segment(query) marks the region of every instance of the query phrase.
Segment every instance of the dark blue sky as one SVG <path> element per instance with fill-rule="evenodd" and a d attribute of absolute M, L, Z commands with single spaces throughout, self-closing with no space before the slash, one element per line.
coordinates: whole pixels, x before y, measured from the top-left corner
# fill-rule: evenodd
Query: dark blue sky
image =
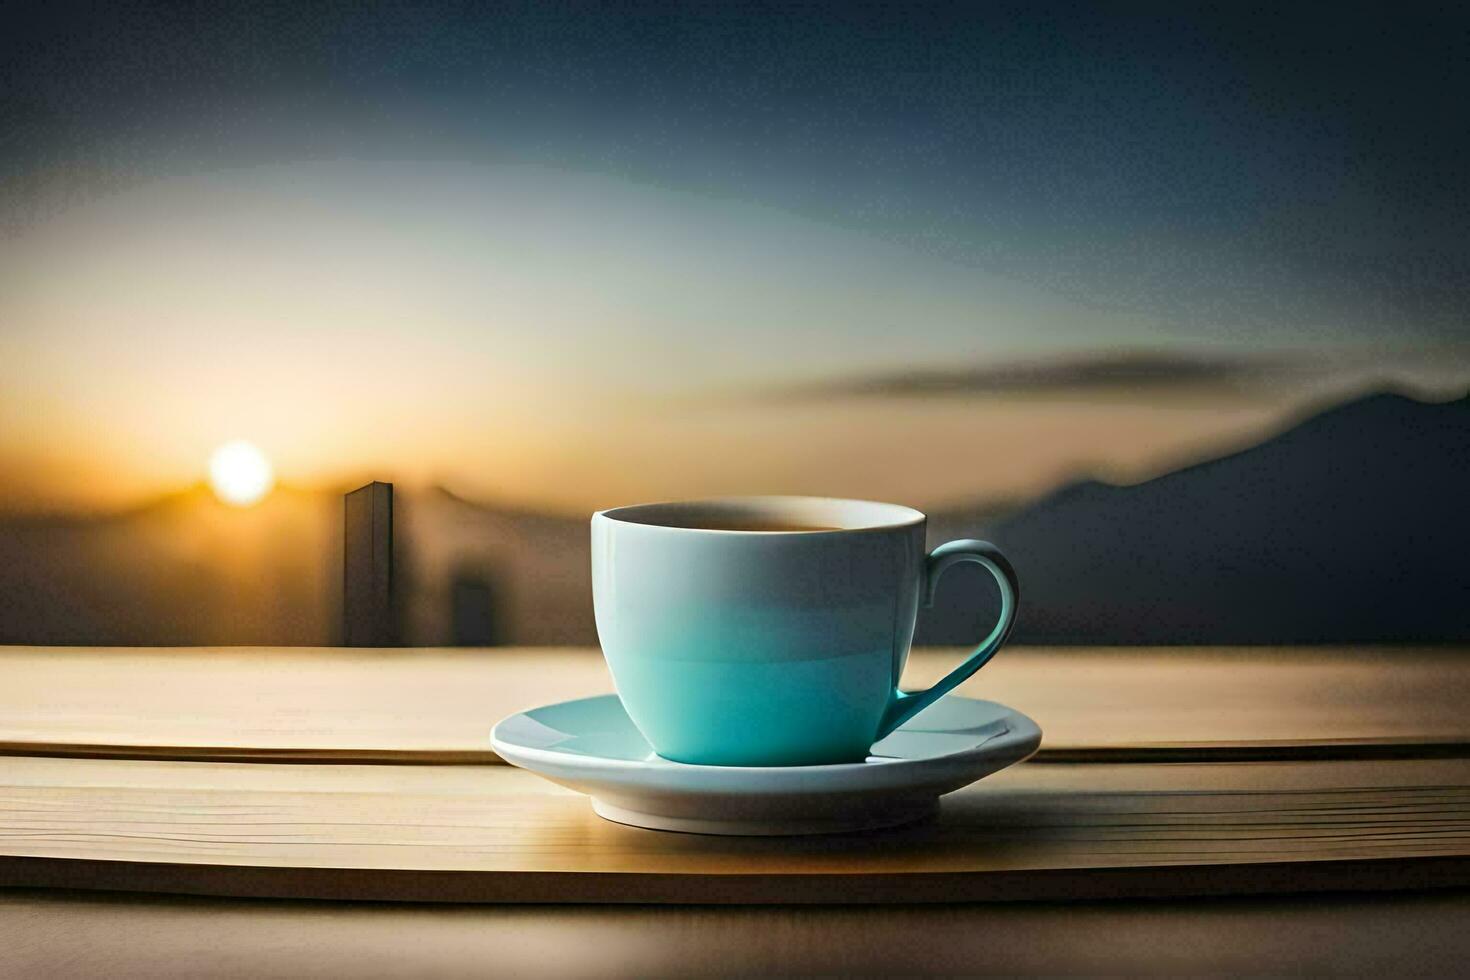
<path fill-rule="evenodd" d="M 10 6 L 0 58 L 4 203 L 24 223 L 65 202 L 156 179 L 307 160 L 412 160 L 534 163 L 780 209 L 926 250 L 1102 308 L 1129 311 L 1239 343 L 1288 346 L 1372 340 L 1405 345 L 1461 339 L 1470 309 L 1470 125 L 1470 19 L 1458 5 L 1360 4 L 1219 5 L 589 4 L 314 5 L 289 3 L 175 9 L 146 4 Z"/>

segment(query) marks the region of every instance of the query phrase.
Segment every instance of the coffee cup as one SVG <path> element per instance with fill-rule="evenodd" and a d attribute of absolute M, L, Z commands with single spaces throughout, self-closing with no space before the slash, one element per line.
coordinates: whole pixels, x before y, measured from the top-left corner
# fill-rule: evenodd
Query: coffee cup
<path fill-rule="evenodd" d="M 979 670 L 1005 642 L 1014 622 L 1020 589 L 1012 566 L 993 544 L 973 540 L 953 541 L 925 554 L 925 515 L 907 506 L 874 502 L 810 497 L 742 497 L 621 507 L 594 513 L 591 528 L 593 594 L 598 635 L 617 690 L 630 718 L 660 757 L 683 763 L 720 766 L 801 766 L 863 761 L 872 745 Z M 948 568 L 966 562 L 982 565 L 996 579 L 1001 599 L 999 620 L 973 653 L 934 687 L 915 693 L 898 691 L 921 603 L 931 605 L 939 579 Z"/>

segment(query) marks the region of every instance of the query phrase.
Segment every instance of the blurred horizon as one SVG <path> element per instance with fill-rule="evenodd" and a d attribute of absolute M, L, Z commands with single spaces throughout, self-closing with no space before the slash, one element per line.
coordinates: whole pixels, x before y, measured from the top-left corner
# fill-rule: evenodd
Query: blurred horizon
<path fill-rule="evenodd" d="M 981 535 L 1006 549 L 1026 585 L 1018 643 L 1116 645 L 1201 643 L 1460 642 L 1470 636 L 1463 560 L 1470 528 L 1463 520 L 1464 490 L 1470 483 L 1470 395 L 1439 403 L 1382 391 L 1328 405 L 1265 438 L 1126 486 L 1079 478 L 1030 499 L 985 499 L 928 511 L 928 544 Z M 219 487 L 201 483 L 127 511 L 53 518 L 0 517 L 0 642 L 84 645 L 332 645 L 341 638 L 344 506 L 338 490 L 310 490 L 284 485 L 243 509 L 228 502 L 251 485 L 245 481 Z M 591 604 L 588 515 L 565 516 L 468 499 L 443 487 L 398 487 L 393 504 L 394 636 L 409 646 L 578 645 L 596 642 Z M 917 643 L 952 645 L 968 642 L 995 616 L 994 598 L 973 569 L 961 569 L 952 590 L 977 597 L 964 603 L 946 601 L 921 618 Z M 224 459 L 249 459 L 237 449 Z"/>
<path fill-rule="evenodd" d="M 1025 362 L 1026 380 L 976 392 L 975 371 L 920 371 L 857 376 L 766 393 L 763 407 L 755 390 L 684 403 L 685 416 L 673 422 L 654 420 L 659 436 L 678 438 L 678 451 L 660 460 L 668 444 L 635 443 L 637 469 L 595 482 L 596 471 L 612 464 L 600 458 L 548 489 L 477 474 L 473 465 L 433 472 L 393 463 L 341 466 L 324 472 L 286 471 L 267 493 L 339 493 L 377 479 L 413 492 L 439 488 L 482 505 L 576 517 L 601 508 L 651 500 L 758 493 L 786 493 L 899 500 L 924 509 L 1016 505 L 1083 479 L 1128 486 L 1256 443 L 1322 409 L 1367 394 L 1392 391 L 1429 403 L 1456 400 L 1470 394 L 1470 373 L 1427 365 L 1420 376 L 1371 370 L 1349 385 L 1303 371 L 1288 390 L 1253 389 L 1250 382 L 1213 383 L 1208 377 L 1181 387 L 1168 378 L 1077 384 L 1077 359 L 1058 359 L 1054 366 L 1070 380 L 1062 391 L 1036 372 L 1037 362 Z M 171 481 L 139 479 L 124 493 L 90 486 L 91 497 L 58 489 L 27 494 L 12 481 L 0 495 L 0 516 L 47 519 L 126 513 L 181 494 L 210 491 L 206 453 Z M 841 428 L 861 423 L 865 437 L 856 449 L 840 436 Z M 880 454 L 899 454 L 901 467 L 869 465 Z M 1157 387 L 1165 392 L 1143 403 L 1129 389 Z M 1114 352 L 1097 363 L 1125 369 L 1130 361 Z M 709 455 L 691 473 L 691 445 Z M 966 458 L 960 440 L 987 444 Z M 272 441 L 255 440 L 274 462 Z M 1030 424 L 1030 432 L 1015 431 L 1017 415 Z M 1003 376 L 1022 372 L 1018 366 L 999 365 Z M 988 422 L 995 435 L 983 439 Z"/>

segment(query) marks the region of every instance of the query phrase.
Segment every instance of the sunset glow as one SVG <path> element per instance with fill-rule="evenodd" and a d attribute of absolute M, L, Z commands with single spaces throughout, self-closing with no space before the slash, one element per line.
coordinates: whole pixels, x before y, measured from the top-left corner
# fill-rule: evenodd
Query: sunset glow
<path fill-rule="evenodd" d="M 210 484 L 218 498 L 228 504 L 243 507 L 254 504 L 267 494 L 275 483 L 272 465 L 260 450 L 248 442 L 237 440 L 222 445 L 212 454 L 209 464 Z"/>

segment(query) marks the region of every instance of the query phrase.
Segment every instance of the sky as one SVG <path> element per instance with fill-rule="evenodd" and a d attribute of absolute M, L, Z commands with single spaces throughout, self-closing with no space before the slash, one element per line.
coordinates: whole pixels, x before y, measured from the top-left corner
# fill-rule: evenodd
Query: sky
<path fill-rule="evenodd" d="M 573 511 L 649 497 L 769 490 L 887 496 L 922 505 L 1033 494 L 1081 472 L 1137 479 L 1188 456 L 1261 435 L 1314 405 L 1384 382 L 1447 398 L 1470 382 L 1470 126 L 1470 17 L 1448 6 L 1268 5 L 292 5 L 20 5 L 0 51 L 0 508 L 34 510 L 124 506 L 198 480 L 213 447 L 239 437 L 261 446 L 289 485 L 326 486 L 368 476 L 443 483 L 471 495 Z"/>

